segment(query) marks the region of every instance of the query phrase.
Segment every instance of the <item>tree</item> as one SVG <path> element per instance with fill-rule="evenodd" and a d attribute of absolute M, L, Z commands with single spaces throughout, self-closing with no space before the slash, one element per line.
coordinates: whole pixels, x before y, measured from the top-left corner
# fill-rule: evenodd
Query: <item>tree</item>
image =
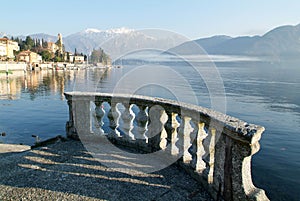
<path fill-rule="evenodd" d="M 42 40 L 42 47 L 46 49 L 48 46 L 48 42 L 46 40 L 45 42 L 43 38 Z"/>
<path fill-rule="evenodd" d="M 43 50 L 41 53 L 42 59 L 45 61 L 51 61 L 52 57 L 52 54 L 47 50 Z"/>
<path fill-rule="evenodd" d="M 109 63 L 110 59 L 108 55 L 105 53 L 103 49 L 100 48 L 97 50 L 94 49 L 91 54 L 90 59 L 91 62 L 94 63 L 101 63 L 105 64 L 105 65 Z"/>
<path fill-rule="evenodd" d="M 71 62 L 70 61 L 70 54 L 71 53 L 67 52 L 67 61 Z"/>
<path fill-rule="evenodd" d="M 54 61 L 56 62 L 60 62 L 64 61 L 64 55 L 59 52 L 61 51 L 57 50 L 55 53 Z"/>
<path fill-rule="evenodd" d="M 29 36 L 27 36 L 25 40 L 25 43 L 27 47 L 27 49 L 31 50 L 35 45 L 34 40 Z"/>
<path fill-rule="evenodd" d="M 101 56 L 101 52 L 98 50 L 96 50 L 94 49 L 91 54 L 90 59 L 91 62 L 94 63 L 99 63 L 100 61 Z"/>

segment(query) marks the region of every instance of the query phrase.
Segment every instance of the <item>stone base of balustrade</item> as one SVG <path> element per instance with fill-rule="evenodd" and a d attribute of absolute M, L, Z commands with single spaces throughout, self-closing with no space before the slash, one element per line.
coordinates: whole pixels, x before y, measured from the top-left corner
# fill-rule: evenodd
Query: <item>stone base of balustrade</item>
<path fill-rule="evenodd" d="M 68 138 L 75 140 L 80 140 L 75 128 L 74 127 L 72 122 L 68 121 L 66 123 L 66 134 Z"/>
<path fill-rule="evenodd" d="M 224 200 L 222 197 L 221 193 L 219 189 L 215 189 L 210 186 L 207 181 L 208 177 L 206 176 L 208 175 L 207 171 L 204 170 L 201 174 L 201 172 L 194 171 L 196 170 L 189 165 L 183 162 L 182 157 L 181 159 L 177 161 L 177 164 L 184 170 L 193 178 L 201 184 L 209 193 L 213 198 L 215 200 L 221 201 Z"/>

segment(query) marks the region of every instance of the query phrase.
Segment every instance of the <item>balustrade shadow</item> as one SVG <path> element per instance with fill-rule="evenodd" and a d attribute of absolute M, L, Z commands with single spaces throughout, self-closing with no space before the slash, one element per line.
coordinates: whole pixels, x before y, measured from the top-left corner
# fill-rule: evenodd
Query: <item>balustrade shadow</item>
<path fill-rule="evenodd" d="M 179 170 L 176 164 L 157 172 L 148 174 L 139 172 L 114 170 L 103 165 L 97 159 L 93 158 L 80 142 L 71 140 L 65 142 L 61 142 L 44 147 L 37 148 L 26 152 L 15 154 L 0 154 L 1 160 L 0 168 L 1 172 L 0 177 L 0 199 L 7 199 L 12 196 L 16 199 L 35 197 L 39 199 L 47 197 L 49 199 L 56 198 L 60 196 L 76 195 L 81 199 L 129 200 L 164 200 L 168 199 L 175 200 L 187 200 L 185 199 L 197 200 L 210 199 L 205 190 L 194 180 L 185 173 Z M 109 161 L 112 163 L 119 163 L 118 157 L 118 153 L 114 153 L 115 161 Z M 32 192 L 36 195 L 31 194 Z"/>

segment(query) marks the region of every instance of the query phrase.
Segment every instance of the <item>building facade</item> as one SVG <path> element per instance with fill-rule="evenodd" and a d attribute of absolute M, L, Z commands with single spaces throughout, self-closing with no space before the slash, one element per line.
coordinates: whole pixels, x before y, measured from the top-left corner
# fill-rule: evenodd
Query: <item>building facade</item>
<path fill-rule="evenodd" d="M 18 54 L 17 59 L 18 61 L 22 61 L 30 64 L 38 63 L 41 63 L 42 62 L 42 58 L 41 55 L 38 54 L 34 52 L 27 50 L 28 51 L 23 51 Z"/>
<path fill-rule="evenodd" d="M 17 42 L 10 40 L 6 38 L 0 38 L 0 60 L 14 60 L 15 56 L 14 55 L 14 51 L 20 51 L 20 48 Z"/>
<path fill-rule="evenodd" d="M 55 43 L 51 42 L 47 42 L 47 50 L 52 53 L 55 54 L 57 50 L 58 51 L 60 49 Z"/>

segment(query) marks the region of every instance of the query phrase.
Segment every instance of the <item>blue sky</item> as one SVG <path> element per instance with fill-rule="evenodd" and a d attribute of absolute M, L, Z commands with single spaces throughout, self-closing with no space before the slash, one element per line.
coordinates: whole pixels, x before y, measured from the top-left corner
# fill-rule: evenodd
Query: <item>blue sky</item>
<path fill-rule="evenodd" d="M 120 0 L 46 0 L 40 1 L 36 0 L 16 1 L 3 0 L 1 3 L 0 22 L 0 32 L 4 32 L 12 35 L 25 35 L 35 33 L 45 33 L 56 35 L 60 32 L 65 36 L 88 28 L 107 29 L 123 27 L 135 29 L 156 28 L 169 30 L 193 39 L 210 36 L 223 34 L 232 36 L 249 35 L 260 35 L 270 30 L 275 27 L 288 24 L 295 25 L 300 23 L 300 0 L 294 0 L 214 0 Z"/>

